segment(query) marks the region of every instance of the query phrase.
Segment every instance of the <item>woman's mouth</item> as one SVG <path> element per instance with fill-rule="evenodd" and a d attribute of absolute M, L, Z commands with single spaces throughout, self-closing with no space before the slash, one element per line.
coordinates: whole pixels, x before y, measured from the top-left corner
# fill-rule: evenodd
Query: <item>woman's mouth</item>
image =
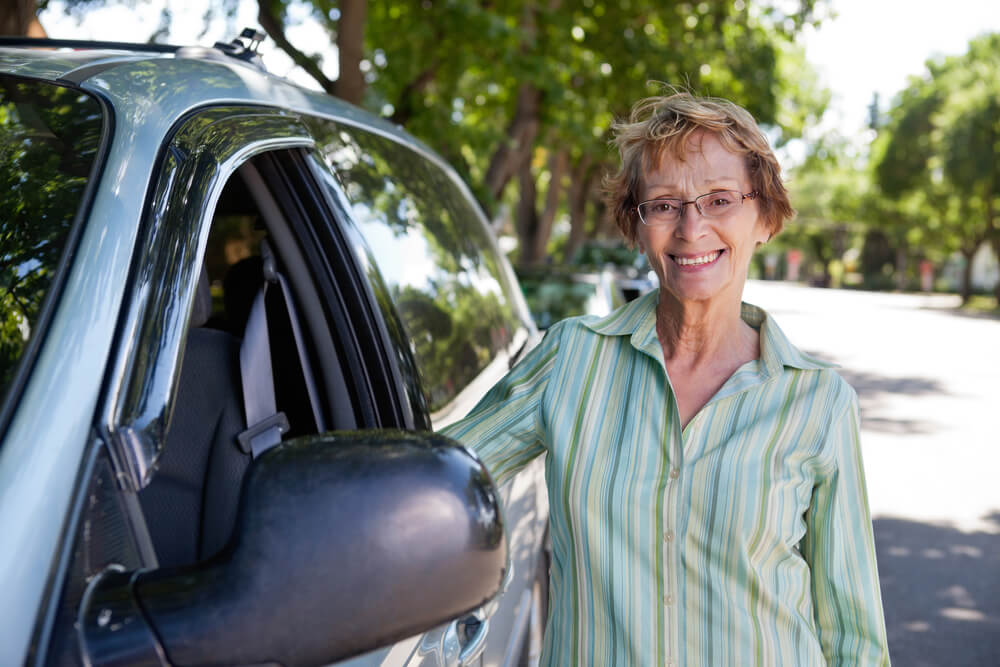
<path fill-rule="evenodd" d="M 695 269 L 710 265 L 717 261 L 724 251 L 722 250 L 717 250 L 700 255 L 688 255 L 684 256 L 676 255 L 670 255 L 671 259 L 679 266 L 686 269 Z"/>

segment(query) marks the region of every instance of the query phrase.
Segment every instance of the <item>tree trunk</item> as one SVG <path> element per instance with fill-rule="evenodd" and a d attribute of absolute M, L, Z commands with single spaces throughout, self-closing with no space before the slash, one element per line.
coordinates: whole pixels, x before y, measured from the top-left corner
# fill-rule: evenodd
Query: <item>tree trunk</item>
<path fill-rule="evenodd" d="M 525 83 L 520 86 L 517 97 L 515 114 L 507 130 L 505 139 L 492 156 L 485 177 L 485 182 L 493 199 L 498 199 L 507 184 L 519 169 L 527 155 L 529 160 L 540 125 L 540 113 L 542 97 L 541 91 L 533 84 Z"/>
<path fill-rule="evenodd" d="M 339 4 L 340 12 L 337 34 L 337 44 L 339 55 L 339 75 L 334 86 L 334 94 L 347 102 L 361 106 L 366 84 L 360 65 L 363 55 L 364 32 L 367 10 L 367 0 L 341 0 Z"/>
<path fill-rule="evenodd" d="M 539 259 L 536 255 L 537 245 L 535 239 L 538 232 L 539 222 L 536 205 L 537 195 L 537 186 L 531 170 L 531 161 L 530 156 L 523 160 L 518 171 L 520 196 L 516 209 L 515 221 L 519 243 L 519 253 L 518 264 L 524 266 L 530 266 L 538 263 Z"/>
<path fill-rule="evenodd" d="M 47 36 L 37 17 L 38 6 L 36 0 L 5 0 L 2 11 L 0 11 L 0 35 L 33 37 L 34 38 L 43 38 Z"/>
<path fill-rule="evenodd" d="M 592 166 L 592 157 L 586 153 L 575 166 L 571 172 L 568 199 L 570 230 L 565 252 L 565 262 L 571 262 L 585 240 L 586 210 L 592 182 L 596 171 Z"/>
<path fill-rule="evenodd" d="M 568 150 L 564 148 L 550 155 L 549 164 L 550 179 L 546 193 L 545 204 L 532 242 L 534 246 L 532 254 L 538 264 L 548 259 L 547 247 L 551 234 L 554 221 L 558 211 L 569 161 Z"/>
<path fill-rule="evenodd" d="M 961 252 L 966 261 L 963 268 L 961 290 L 960 292 L 962 305 L 967 304 L 971 296 L 972 265 L 972 261 L 979 245 L 978 243 L 971 248 L 962 248 Z"/>

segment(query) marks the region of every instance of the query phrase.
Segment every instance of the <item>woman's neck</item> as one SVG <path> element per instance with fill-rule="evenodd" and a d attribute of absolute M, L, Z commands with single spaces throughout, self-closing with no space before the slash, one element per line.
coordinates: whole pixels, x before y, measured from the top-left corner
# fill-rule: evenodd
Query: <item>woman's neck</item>
<path fill-rule="evenodd" d="M 740 318 L 740 298 L 722 301 L 682 302 L 661 290 L 656 316 L 656 331 L 663 350 L 665 362 L 672 366 L 694 369 L 705 365 L 735 367 L 759 356 L 759 337 L 756 331 Z"/>

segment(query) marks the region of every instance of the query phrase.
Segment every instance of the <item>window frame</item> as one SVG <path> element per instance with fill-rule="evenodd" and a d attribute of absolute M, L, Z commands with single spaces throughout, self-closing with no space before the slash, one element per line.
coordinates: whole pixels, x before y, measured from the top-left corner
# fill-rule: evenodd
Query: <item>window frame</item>
<path fill-rule="evenodd" d="M 106 382 L 106 399 L 98 415 L 99 429 L 110 450 L 120 483 L 128 491 L 138 491 L 149 483 L 161 450 L 175 399 L 184 345 L 198 277 L 205 253 L 211 220 L 221 191 L 240 165 L 266 151 L 312 146 L 313 140 L 295 115 L 278 109 L 240 105 L 202 108 L 177 121 L 156 161 L 155 186 L 145 206 L 133 261 Z"/>

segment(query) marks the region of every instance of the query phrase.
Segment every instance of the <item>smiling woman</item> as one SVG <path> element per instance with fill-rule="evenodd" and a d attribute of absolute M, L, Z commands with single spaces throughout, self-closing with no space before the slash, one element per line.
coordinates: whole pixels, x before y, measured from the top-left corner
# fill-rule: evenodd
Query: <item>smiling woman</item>
<path fill-rule="evenodd" d="M 858 434 L 857 398 L 852 388 L 829 367 L 794 348 L 767 312 L 741 301 L 749 263 L 755 248 L 770 239 L 793 213 L 775 157 L 750 114 L 730 102 L 679 94 L 640 101 L 629 120 L 615 125 L 623 165 L 607 183 L 609 207 L 627 240 L 638 245 L 659 278 L 660 288 L 606 316 L 572 317 L 549 328 L 543 342 L 497 384 L 469 416 L 446 431 L 474 449 L 501 483 L 537 455 L 546 453 L 552 545 L 551 600 L 542 664 L 841 665 L 888 665 L 889 660 Z"/>

